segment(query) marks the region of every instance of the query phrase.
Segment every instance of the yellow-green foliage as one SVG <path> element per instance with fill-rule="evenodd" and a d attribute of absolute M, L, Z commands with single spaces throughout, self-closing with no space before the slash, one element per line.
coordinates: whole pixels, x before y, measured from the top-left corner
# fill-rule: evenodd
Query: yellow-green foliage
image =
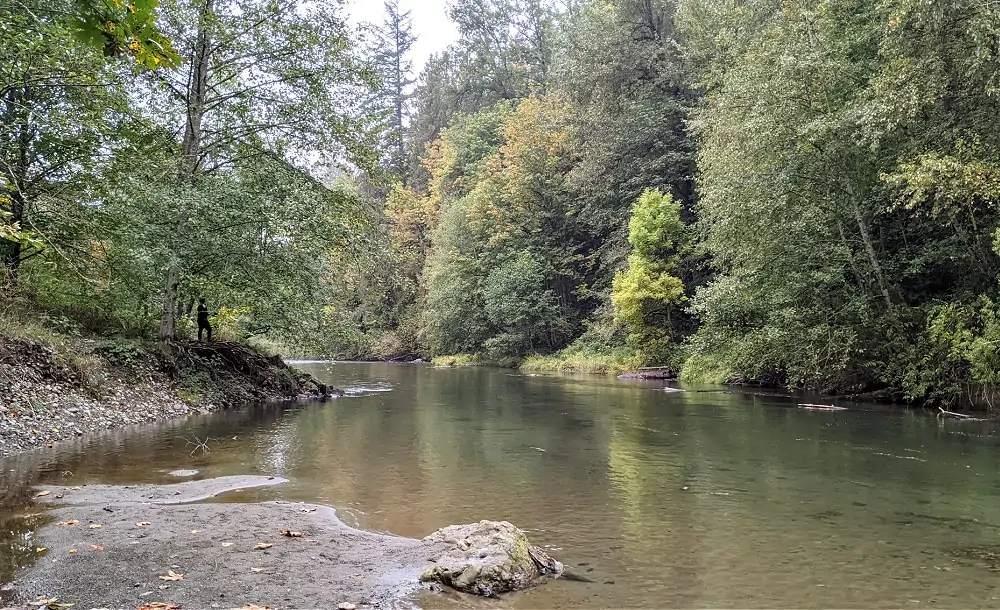
<path fill-rule="evenodd" d="M 636 202 L 630 222 L 629 241 L 633 248 L 627 269 L 614 276 L 611 296 L 616 321 L 628 329 L 628 343 L 648 361 L 665 361 L 668 357 L 672 341 L 670 326 L 671 311 L 686 300 L 682 281 L 670 273 L 676 266 L 685 227 L 680 219 L 680 205 L 669 195 L 656 190 L 648 190 Z"/>
<path fill-rule="evenodd" d="M 674 200 L 669 194 L 665 195 L 661 191 L 651 189 L 644 192 L 635 204 L 629 223 L 629 242 L 637 255 L 647 259 L 653 259 L 679 246 L 679 242 L 684 230 L 684 226 L 680 219 L 680 203 Z"/>
<path fill-rule="evenodd" d="M 456 354 L 458 355 L 438 356 L 432 359 L 432 364 L 436 366 L 454 367 L 461 366 L 480 366 L 483 364 L 477 356 L 468 354 Z"/>
<path fill-rule="evenodd" d="M 614 305 L 616 320 L 624 324 L 633 332 L 642 333 L 647 332 L 651 319 L 655 316 L 666 313 L 669 307 L 683 302 L 685 298 L 683 285 L 680 279 L 671 275 L 664 269 L 664 265 L 655 263 L 634 253 L 629 259 L 629 266 L 626 271 L 616 274 L 613 281 L 612 301 Z"/>
<path fill-rule="evenodd" d="M 619 375 L 637 370 L 643 363 L 640 355 L 624 351 L 612 353 L 597 353 L 576 351 L 571 347 L 556 354 L 545 356 L 529 356 L 521 365 L 521 370 L 529 372 L 560 372 L 581 373 L 599 375 Z"/>

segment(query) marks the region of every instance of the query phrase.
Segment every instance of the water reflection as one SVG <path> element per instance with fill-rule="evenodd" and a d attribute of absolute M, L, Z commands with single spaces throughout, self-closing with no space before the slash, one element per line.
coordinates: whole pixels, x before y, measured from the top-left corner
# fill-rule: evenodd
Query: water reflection
<path fill-rule="evenodd" d="M 292 480 L 288 485 L 232 494 L 223 500 L 288 499 L 332 504 L 361 527 L 418 537 L 444 525 L 487 518 L 512 520 L 593 583 L 559 582 L 496 603 L 441 596 L 420 599 L 423 606 L 532 607 L 630 606 L 635 607 L 892 607 L 930 604 L 953 607 L 996 607 L 989 546 L 1000 543 L 1000 508 L 995 500 L 1000 475 L 994 428 L 881 410 L 827 413 L 796 410 L 794 399 L 779 395 L 708 392 L 664 393 L 651 384 L 589 378 L 522 376 L 503 371 L 389 365 L 311 364 L 310 370 L 332 385 L 353 389 L 349 397 L 323 404 L 286 404 L 180 421 L 133 432 L 119 432 L 4 463 L 0 477 L 7 507 L 25 506 L 29 483 L 169 482 L 174 469 L 198 469 L 197 478 L 234 474 L 280 475 Z M 7 551 L 2 566 L 26 559 L 22 551 Z M 191 449 L 207 438 L 208 451 Z"/>

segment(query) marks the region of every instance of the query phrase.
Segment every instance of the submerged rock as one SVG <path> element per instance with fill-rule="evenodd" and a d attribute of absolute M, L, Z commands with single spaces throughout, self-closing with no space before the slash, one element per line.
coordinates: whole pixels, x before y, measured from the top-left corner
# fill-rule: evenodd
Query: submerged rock
<path fill-rule="evenodd" d="M 420 578 L 425 582 L 437 582 L 463 592 L 489 597 L 508 592 L 527 588 L 546 575 L 560 576 L 563 571 L 563 565 L 549 556 L 539 548 L 531 546 L 525 533 L 508 522 L 481 521 L 477 524 L 450 526 L 437 531 L 423 541 L 448 544 L 450 548 L 434 561 L 434 565 L 426 570 Z"/>

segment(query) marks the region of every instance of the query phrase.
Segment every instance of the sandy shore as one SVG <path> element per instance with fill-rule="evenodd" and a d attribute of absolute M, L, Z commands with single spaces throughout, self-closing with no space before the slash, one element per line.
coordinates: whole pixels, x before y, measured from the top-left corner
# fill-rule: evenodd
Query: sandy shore
<path fill-rule="evenodd" d="M 22 608 L 41 599 L 74 604 L 73 608 L 135 608 L 156 602 L 191 608 L 240 608 L 251 605 L 279 608 L 334 608 L 345 602 L 361 607 L 386 608 L 420 588 L 419 575 L 447 550 L 447 545 L 360 531 L 344 526 L 329 507 L 292 503 L 235 504 L 210 501 L 225 491 L 282 483 L 283 479 L 271 477 L 228 477 L 163 486 L 126 486 L 42 487 L 37 502 L 51 502 L 50 522 L 39 529 L 31 543 L 41 550 L 37 563 L 19 576 L 6 593 Z M 300 535 L 282 535 L 283 529 Z"/>

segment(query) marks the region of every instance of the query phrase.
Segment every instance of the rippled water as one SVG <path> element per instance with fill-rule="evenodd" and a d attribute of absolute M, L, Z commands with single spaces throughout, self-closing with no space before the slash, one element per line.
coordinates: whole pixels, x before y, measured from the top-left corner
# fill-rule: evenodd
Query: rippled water
<path fill-rule="evenodd" d="M 302 367 L 349 392 L 347 397 L 324 404 L 269 406 L 116 433 L 1 463 L 8 515 L 24 508 L 28 483 L 166 482 L 179 480 L 169 471 L 192 468 L 202 477 L 236 474 L 280 475 L 292 479 L 289 485 L 233 495 L 226 500 L 284 499 L 319 502 L 338 507 L 345 520 L 363 528 L 419 537 L 447 524 L 503 518 L 523 528 L 575 572 L 596 582 L 559 581 L 503 600 L 477 600 L 455 596 L 422 596 L 416 601 L 424 607 L 530 608 L 569 607 L 1000 607 L 996 566 L 1000 569 L 1000 444 L 991 425 L 940 421 L 924 415 L 874 409 L 833 412 L 806 412 L 790 397 L 712 391 L 662 392 L 657 385 L 595 378 L 541 377 L 487 369 L 437 369 L 427 366 L 312 363 Z M 0 534 L 0 576 L 28 560 L 30 523 L 7 518 Z M 208 436 L 209 452 L 191 451 Z"/>

